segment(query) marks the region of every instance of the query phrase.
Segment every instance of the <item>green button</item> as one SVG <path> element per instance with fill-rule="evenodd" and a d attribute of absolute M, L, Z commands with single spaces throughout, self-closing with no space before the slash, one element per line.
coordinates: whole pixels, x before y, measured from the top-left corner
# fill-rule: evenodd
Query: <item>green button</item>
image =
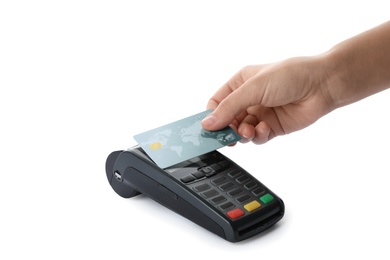
<path fill-rule="evenodd" d="M 273 201 L 274 199 L 274 197 L 270 194 L 268 193 L 266 194 L 261 197 L 260 196 L 260 201 L 264 203 L 265 204 L 267 204 Z"/>

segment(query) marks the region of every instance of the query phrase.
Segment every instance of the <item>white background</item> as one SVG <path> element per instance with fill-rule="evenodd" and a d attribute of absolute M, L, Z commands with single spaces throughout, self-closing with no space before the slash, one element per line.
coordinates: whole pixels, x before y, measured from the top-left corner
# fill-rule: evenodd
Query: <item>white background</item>
<path fill-rule="evenodd" d="M 389 172 L 390 92 L 386 91 L 335 111 L 304 130 L 275 139 L 265 145 L 241 144 L 219 150 L 250 172 L 282 198 L 286 205 L 286 216 L 269 232 L 240 243 L 227 242 L 143 196 L 126 200 L 116 195 L 107 182 L 104 168 L 106 157 L 111 151 L 128 148 L 134 144 L 133 135 L 205 110 L 209 97 L 237 71 L 245 65 L 272 62 L 295 56 L 314 55 L 324 52 L 339 42 L 390 19 L 386 1 L 131 1 L 14 1 L 0 2 L 0 157 L 1 176 L 0 189 L 0 259 L 134 259 L 136 255 L 142 259 L 204 259 L 212 256 L 221 258 L 292 259 L 389 259 L 390 209 Z"/>

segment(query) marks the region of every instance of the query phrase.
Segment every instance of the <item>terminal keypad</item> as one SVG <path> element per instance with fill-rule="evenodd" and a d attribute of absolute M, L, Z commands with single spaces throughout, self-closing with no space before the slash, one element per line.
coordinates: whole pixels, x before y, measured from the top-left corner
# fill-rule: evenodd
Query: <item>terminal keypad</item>
<path fill-rule="evenodd" d="M 181 178 L 181 181 L 185 184 L 202 198 L 207 200 L 211 205 L 228 216 L 231 220 L 235 220 L 259 210 L 265 207 L 274 201 L 274 197 L 266 187 L 244 170 L 236 168 L 227 161 L 223 161 L 206 166 L 200 167 L 193 172 Z"/>

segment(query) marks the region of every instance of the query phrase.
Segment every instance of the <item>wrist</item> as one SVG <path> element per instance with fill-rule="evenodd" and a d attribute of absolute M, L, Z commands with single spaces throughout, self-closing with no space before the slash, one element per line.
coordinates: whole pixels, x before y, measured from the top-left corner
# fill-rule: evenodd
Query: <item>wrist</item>
<path fill-rule="evenodd" d="M 321 86 L 325 97 L 327 98 L 329 106 L 333 110 L 349 104 L 354 102 L 353 97 L 350 92 L 351 83 L 348 68 L 345 57 L 342 57 L 342 53 L 338 53 L 337 50 L 331 50 L 319 56 L 319 60 L 321 64 L 322 82 Z"/>
<path fill-rule="evenodd" d="M 390 65 L 390 54 L 389 50 L 390 42 L 390 21 L 377 27 L 339 43 L 327 52 L 320 56 L 323 63 L 324 73 L 326 80 L 325 86 L 333 103 L 335 108 L 347 105 L 365 98 L 390 87 L 390 75 L 389 71 Z"/>

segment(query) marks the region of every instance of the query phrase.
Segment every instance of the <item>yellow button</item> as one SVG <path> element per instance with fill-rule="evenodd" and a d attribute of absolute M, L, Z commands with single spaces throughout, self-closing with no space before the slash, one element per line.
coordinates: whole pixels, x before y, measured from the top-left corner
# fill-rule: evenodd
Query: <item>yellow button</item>
<path fill-rule="evenodd" d="M 245 209 L 249 212 L 251 212 L 261 207 L 261 204 L 257 201 L 253 200 L 255 201 L 253 201 L 245 205 L 244 206 Z"/>

